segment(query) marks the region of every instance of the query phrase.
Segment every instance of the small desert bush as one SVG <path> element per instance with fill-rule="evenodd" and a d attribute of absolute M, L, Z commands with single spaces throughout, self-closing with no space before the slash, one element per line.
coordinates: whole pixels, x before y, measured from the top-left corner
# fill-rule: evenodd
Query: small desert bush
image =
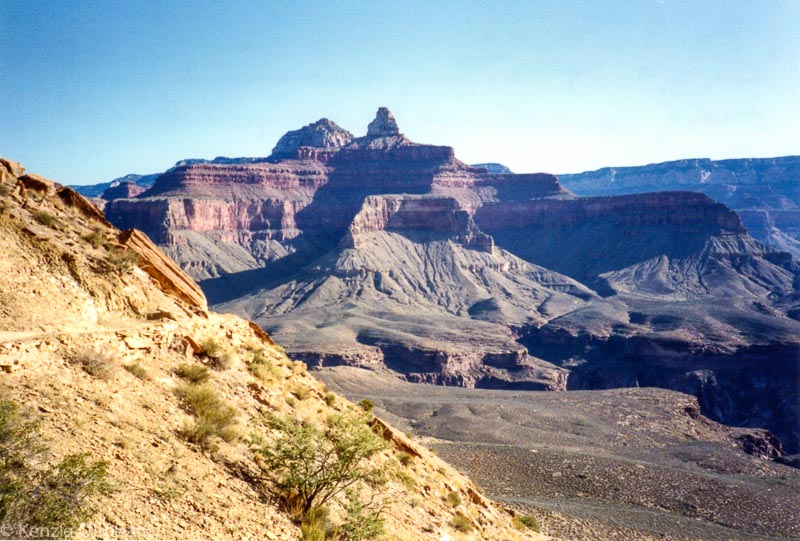
<path fill-rule="evenodd" d="M 206 359 L 206 364 L 214 370 L 220 370 L 220 371 L 229 369 L 233 363 L 232 354 L 229 352 L 225 352 L 220 344 L 212 338 L 209 338 L 202 343 L 201 346 Z"/>
<path fill-rule="evenodd" d="M 81 367 L 87 373 L 101 380 L 107 381 L 112 379 L 114 374 L 114 357 L 107 353 L 89 349 L 81 349 L 72 356 L 71 362 Z"/>
<path fill-rule="evenodd" d="M 361 400 L 358 404 L 364 411 L 368 413 L 373 411 L 374 407 L 374 403 L 370 400 L 366 398 Z"/>
<path fill-rule="evenodd" d="M 458 493 L 454 492 L 449 492 L 446 496 L 447 503 L 453 507 L 458 507 L 462 503 L 462 499 Z"/>
<path fill-rule="evenodd" d="M 110 487 L 106 480 L 107 463 L 102 461 L 92 461 L 89 453 L 68 455 L 56 464 L 44 467 L 37 467 L 46 457 L 47 447 L 42 445 L 37 422 L 23 415 L 16 403 L 0 396 L 0 530 L 5 538 L 62 538 L 93 515 L 97 509 L 91 503 L 96 496 L 110 492 Z"/>
<path fill-rule="evenodd" d="M 451 523 L 452 527 L 456 530 L 462 533 L 469 533 L 472 529 L 472 524 L 468 517 L 459 511 L 460 512 L 456 512 Z"/>
<path fill-rule="evenodd" d="M 33 213 L 33 216 L 36 221 L 42 225 L 50 227 L 54 227 L 58 224 L 58 220 L 55 216 L 45 211 L 41 210 Z"/>
<path fill-rule="evenodd" d="M 326 405 L 331 406 L 335 405 L 336 398 L 335 394 L 331 393 L 327 393 L 324 398 Z"/>
<path fill-rule="evenodd" d="M 258 350 L 253 353 L 252 361 L 248 365 L 249 371 L 256 377 L 266 383 L 271 383 L 280 379 L 281 379 L 281 373 L 269 359 L 264 356 L 263 350 Z"/>
<path fill-rule="evenodd" d="M 298 385 L 293 389 L 292 393 L 297 399 L 301 401 L 309 398 L 311 394 L 311 390 L 307 387 L 302 385 Z"/>
<path fill-rule="evenodd" d="M 83 234 L 81 238 L 95 248 L 98 248 L 107 244 L 107 242 L 105 238 L 97 232 L 90 232 L 92 233 Z"/>
<path fill-rule="evenodd" d="M 221 355 L 222 349 L 218 342 L 212 338 L 207 338 L 201 345 L 204 354 L 210 357 Z"/>
<path fill-rule="evenodd" d="M 345 508 L 347 517 L 344 523 L 334 528 L 332 538 L 343 541 L 364 541 L 374 539 L 384 533 L 384 522 L 380 515 L 382 509 L 371 509 L 362 503 L 356 492 L 350 491 L 347 496 L 347 501 Z"/>
<path fill-rule="evenodd" d="M 225 441 L 232 441 L 237 435 L 235 424 L 238 411 L 223 400 L 216 391 L 210 388 L 193 384 L 184 384 L 175 389 L 176 394 L 182 402 L 185 409 L 195 417 L 194 423 L 183 430 L 182 435 L 189 441 L 197 444 L 206 449 L 212 437 L 217 437 Z"/>
<path fill-rule="evenodd" d="M 194 364 L 183 363 L 174 370 L 174 373 L 181 378 L 186 380 L 191 383 L 196 384 L 200 384 L 206 382 L 210 377 L 210 372 L 205 366 Z"/>
<path fill-rule="evenodd" d="M 513 526 L 519 530 L 531 530 L 536 532 L 540 532 L 540 527 L 537 521 L 534 516 L 528 515 L 523 516 L 518 516 L 513 518 L 512 521 Z"/>
<path fill-rule="evenodd" d="M 412 462 L 414 457 L 409 453 L 403 451 L 399 453 L 397 457 L 399 461 L 404 467 L 408 467 L 411 463 Z"/>
<path fill-rule="evenodd" d="M 395 473 L 395 477 L 405 486 L 410 490 L 415 488 L 416 482 L 414 478 L 403 470 L 399 470 Z"/>
<path fill-rule="evenodd" d="M 301 541 L 326 541 L 329 537 L 331 525 L 328 515 L 330 514 L 325 506 L 318 506 L 311 509 L 302 520 L 300 525 L 301 531 Z"/>
<path fill-rule="evenodd" d="M 137 253 L 131 250 L 115 247 L 110 249 L 106 257 L 106 261 L 114 268 L 123 274 L 131 272 L 138 263 L 139 261 L 139 257 Z"/>
<path fill-rule="evenodd" d="M 148 381 L 151 379 L 147 371 L 144 367 L 137 363 L 133 363 L 122 366 L 127 371 L 139 379 L 144 381 Z"/>

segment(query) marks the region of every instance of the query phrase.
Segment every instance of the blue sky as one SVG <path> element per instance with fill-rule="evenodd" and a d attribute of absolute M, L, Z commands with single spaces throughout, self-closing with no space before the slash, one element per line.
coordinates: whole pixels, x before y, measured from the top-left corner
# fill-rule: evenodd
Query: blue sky
<path fill-rule="evenodd" d="M 63 1 L 0 0 L 0 154 L 23 163 L 28 169 L 65 183 L 96 183 L 126 174 L 163 171 L 183 157 L 266 156 L 283 133 L 325 116 L 360 136 L 379 105 L 390 107 L 404 133 L 414 141 L 455 146 L 457 156 L 466 162 L 499 161 L 519 172 L 575 172 L 611 165 L 631 165 L 691 157 L 727 158 L 800 154 L 800 1 L 627 0 L 623 1 L 429 2 Z"/>

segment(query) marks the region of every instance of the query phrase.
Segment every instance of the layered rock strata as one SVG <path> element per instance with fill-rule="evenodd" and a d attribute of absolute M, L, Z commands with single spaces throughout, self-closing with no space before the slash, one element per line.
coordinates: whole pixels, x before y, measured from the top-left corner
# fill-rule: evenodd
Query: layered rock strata
<path fill-rule="evenodd" d="M 695 393 L 705 413 L 720 421 L 773 429 L 789 451 L 800 450 L 800 438 L 790 422 L 800 411 L 797 385 L 791 384 L 800 358 L 800 270 L 790 255 L 766 247 L 750 237 L 736 213 L 702 194 L 679 191 L 620 196 L 576 197 L 551 174 L 496 174 L 458 161 L 452 147 L 416 144 L 402 134 L 391 112 L 381 109 L 363 137 L 354 138 L 325 119 L 287 135 L 269 159 L 232 163 L 185 163 L 160 176 L 152 189 L 134 198 L 110 201 L 107 216 L 118 226 L 142 228 L 193 277 L 198 278 L 212 305 L 255 319 L 312 365 L 352 364 L 390 370 L 408 380 L 471 386 L 554 389 L 607 387 L 619 385 L 657 385 Z M 757 379 L 771 394 L 766 403 L 749 396 L 757 391 L 742 383 Z"/>

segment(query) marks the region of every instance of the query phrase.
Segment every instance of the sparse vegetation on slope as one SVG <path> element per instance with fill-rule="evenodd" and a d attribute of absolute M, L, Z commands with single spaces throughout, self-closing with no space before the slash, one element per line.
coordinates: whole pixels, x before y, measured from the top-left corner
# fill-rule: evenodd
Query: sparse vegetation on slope
<path fill-rule="evenodd" d="M 235 408 L 224 402 L 216 391 L 206 386 L 190 383 L 178 386 L 175 392 L 186 408 L 195 418 L 192 424 L 184 428 L 183 434 L 190 442 L 198 444 L 203 449 L 207 449 L 212 437 L 217 437 L 227 442 L 232 441 L 238 434 L 235 428 L 237 413 Z"/>
<path fill-rule="evenodd" d="M 36 538 L 43 539 L 71 537 L 79 524 L 90 517 L 96 510 L 92 500 L 95 496 L 108 493 L 111 489 L 106 479 L 107 463 L 103 461 L 94 461 L 88 453 L 70 454 L 57 463 L 43 468 L 38 465 L 46 459 L 47 447 L 40 443 L 37 421 L 23 415 L 16 403 L 0 396 L 0 532 L 6 538 Z"/>

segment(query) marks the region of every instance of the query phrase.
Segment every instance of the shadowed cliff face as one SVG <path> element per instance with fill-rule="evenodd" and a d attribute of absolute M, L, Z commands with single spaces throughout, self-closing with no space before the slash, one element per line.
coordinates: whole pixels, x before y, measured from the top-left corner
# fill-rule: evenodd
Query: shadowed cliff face
<path fill-rule="evenodd" d="M 390 112 L 381 110 L 365 136 L 351 139 L 324 122 L 288 139 L 316 146 L 282 146 L 279 154 L 258 162 L 182 164 L 161 176 L 151 190 L 135 198 L 110 201 L 107 216 L 120 226 L 142 228 L 199 280 L 212 305 L 256 320 L 311 365 L 351 364 L 392 371 L 406 380 L 473 387 L 552 389 L 655 385 L 698 395 L 705 414 L 724 422 L 766 427 L 776 432 L 790 450 L 797 449 L 796 417 L 798 357 L 792 353 L 800 341 L 800 274 L 794 260 L 751 239 L 735 212 L 704 195 L 685 191 L 577 199 L 550 174 L 496 174 L 460 163 L 450 147 L 415 144 L 401 134 Z"/>
<path fill-rule="evenodd" d="M 720 160 L 699 159 L 675 161 L 636 167 L 605 168 L 595 171 L 560 176 L 562 182 L 570 189 L 583 196 L 616 195 L 673 190 L 690 190 L 703 193 L 735 210 L 741 217 L 750 234 L 760 241 L 776 249 L 790 252 L 797 258 L 800 254 L 800 156 L 790 156 L 778 158 Z"/>

